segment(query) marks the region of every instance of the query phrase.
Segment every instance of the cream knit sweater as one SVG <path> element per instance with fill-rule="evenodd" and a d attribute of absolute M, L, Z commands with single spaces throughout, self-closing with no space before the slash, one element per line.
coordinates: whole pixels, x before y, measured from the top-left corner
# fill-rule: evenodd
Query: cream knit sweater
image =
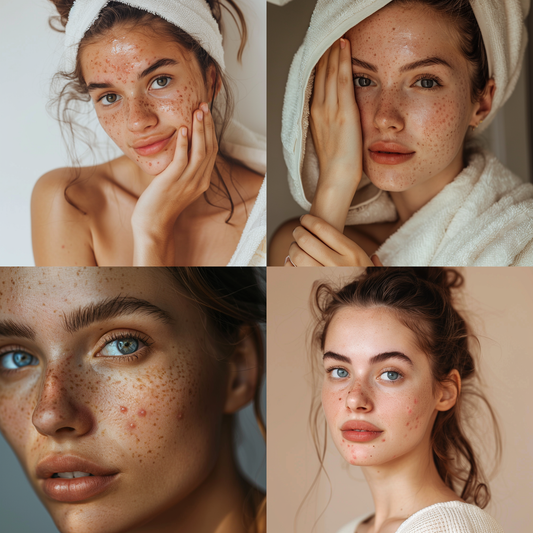
<path fill-rule="evenodd" d="M 473 505 L 457 501 L 434 504 L 415 513 L 401 524 L 395 533 L 504 533 L 502 528 L 491 516 L 481 509 Z M 355 533 L 358 526 L 373 514 L 360 517 L 341 528 L 337 533 Z"/>

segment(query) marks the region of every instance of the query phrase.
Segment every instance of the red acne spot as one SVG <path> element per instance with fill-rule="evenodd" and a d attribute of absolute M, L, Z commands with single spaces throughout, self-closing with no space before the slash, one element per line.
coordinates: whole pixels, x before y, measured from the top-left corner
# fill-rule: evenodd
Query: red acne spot
<path fill-rule="evenodd" d="M 138 415 L 142 417 L 146 416 L 146 411 L 143 409 L 141 409 L 138 414 Z"/>
<path fill-rule="evenodd" d="M 382 442 L 385 442 L 385 439 L 382 439 Z"/>
<path fill-rule="evenodd" d="M 120 409 L 122 413 L 126 413 L 127 412 L 127 408 L 123 406 L 121 406 Z"/>
<path fill-rule="evenodd" d="M 178 417 L 177 415 L 178 420 L 181 420 L 183 418 L 183 414 L 182 413 L 178 413 Z"/>
<path fill-rule="evenodd" d="M 131 423 L 130 426 L 131 429 L 133 429 L 137 426 L 133 423 Z"/>
<path fill-rule="evenodd" d="M 339 401 L 341 401 L 341 398 L 339 398 Z"/>
<path fill-rule="evenodd" d="M 409 426 L 410 423 L 409 422 L 405 425 L 408 426 Z"/>
<path fill-rule="evenodd" d="M 414 403 L 417 404 L 418 402 L 418 400 L 416 399 L 414 399 Z"/>
<path fill-rule="evenodd" d="M 408 413 L 411 414 L 412 412 L 411 408 L 410 410 L 409 408 Z"/>
<path fill-rule="evenodd" d="M 62 245 L 62 249 L 66 248 L 65 247 L 65 245 Z"/>

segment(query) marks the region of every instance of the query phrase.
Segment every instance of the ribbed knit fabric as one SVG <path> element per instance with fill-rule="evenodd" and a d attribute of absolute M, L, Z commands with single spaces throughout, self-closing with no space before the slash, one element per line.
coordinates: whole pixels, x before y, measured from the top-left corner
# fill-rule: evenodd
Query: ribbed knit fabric
<path fill-rule="evenodd" d="M 309 108 L 314 80 L 314 69 L 319 59 L 331 44 L 341 37 L 350 29 L 388 4 L 392 0 L 318 0 L 303 43 L 295 55 L 290 70 L 285 93 L 282 122 L 282 138 L 284 158 L 288 168 L 290 191 L 297 203 L 305 210 L 310 210 L 318 178 L 318 170 L 314 161 L 308 162 L 304 159 L 315 157 L 312 136 L 308 135 L 309 123 Z M 527 39 L 527 32 L 523 22 L 530 8 L 530 0 L 470 0 L 481 30 L 487 51 L 490 72 L 497 84 L 491 112 L 475 132 L 476 136 L 489 125 L 496 113 L 505 103 L 515 88 L 520 72 Z M 357 192 L 362 195 L 361 204 L 350 208 L 347 219 L 347 224 L 369 223 L 392 220 L 394 215 L 381 192 L 364 177 Z"/>
<path fill-rule="evenodd" d="M 224 50 L 222 44 L 222 37 L 217 24 L 205 0 L 116 0 L 122 3 L 143 10 L 156 15 L 180 28 L 197 40 L 202 47 L 219 65 L 223 70 L 225 69 L 224 56 Z M 71 10 L 65 34 L 65 68 L 68 72 L 73 71 L 75 67 L 79 43 L 89 28 L 93 25 L 102 9 L 108 4 L 110 0 L 76 0 Z"/>
<path fill-rule="evenodd" d="M 401 524 L 395 533 L 504 533 L 502 528 L 488 513 L 473 505 L 457 501 L 440 503 L 424 508 L 411 516 Z M 365 515 L 351 522 L 340 529 L 337 533 L 355 533 L 358 526 L 372 515 Z"/>

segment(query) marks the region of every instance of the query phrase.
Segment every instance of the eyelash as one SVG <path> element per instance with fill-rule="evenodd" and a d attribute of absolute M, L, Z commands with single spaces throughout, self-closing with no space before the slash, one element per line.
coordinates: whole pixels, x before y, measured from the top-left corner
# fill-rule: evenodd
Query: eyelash
<path fill-rule="evenodd" d="M 135 353 L 124 355 L 113 355 L 115 356 L 98 355 L 98 357 L 122 361 L 126 362 L 136 360 L 139 358 L 139 352 L 144 348 L 150 348 L 153 344 L 148 337 L 138 332 L 130 331 L 132 332 L 122 332 L 118 333 L 114 332 L 110 334 L 102 340 L 102 344 L 98 349 L 97 353 L 99 354 L 106 346 L 116 341 L 127 339 L 134 339 L 142 342 L 145 346 L 140 346 Z"/>
<path fill-rule="evenodd" d="M 155 90 L 167 88 L 170 83 L 172 79 L 172 77 L 167 75 L 160 75 L 155 78 L 149 83 L 149 87 L 153 87 L 152 86 L 156 81 L 160 79 L 164 79 L 169 80 L 167 84 L 166 85 Z M 115 93 L 107 93 L 103 95 L 96 102 L 100 102 L 104 100 L 107 96 L 111 96 L 112 95 L 117 96 L 119 100 L 116 101 L 111 103 L 106 103 L 108 104 L 103 103 L 101 104 L 105 107 L 109 107 L 111 106 L 121 99 L 120 95 L 118 95 Z"/>
<path fill-rule="evenodd" d="M 417 83 L 422 80 L 430 80 L 435 82 L 436 86 L 430 88 L 418 87 L 428 91 L 435 90 L 442 86 L 442 81 L 438 77 L 428 74 L 422 74 L 414 83 L 413 85 Z M 356 80 L 362 78 L 371 80 L 368 76 L 361 74 L 354 74 L 353 77 L 354 84 L 356 88 L 368 88 L 366 87 L 359 87 L 355 84 Z"/>
<path fill-rule="evenodd" d="M 383 371 L 379 374 L 380 378 L 383 374 L 390 372 L 393 372 L 399 375 L 398 379 L 394 380 L 381 380 L 386 382 L 395 383 L 401 381 L 404 377 L 404 375 L 399 371 L 395 369 L 388 369 Z M 350 376 L 349 375 L 349 371 L 342 367 L 332 367 L 326 369 L 326 373 L 331 375 L 335 370 L 342 370 L 348 373 L 348 376 L 342 377 L 344 378 L 338 377 L 336 377 L 332 376 L 332 379 L 337 380 L 345 379 Z"/>

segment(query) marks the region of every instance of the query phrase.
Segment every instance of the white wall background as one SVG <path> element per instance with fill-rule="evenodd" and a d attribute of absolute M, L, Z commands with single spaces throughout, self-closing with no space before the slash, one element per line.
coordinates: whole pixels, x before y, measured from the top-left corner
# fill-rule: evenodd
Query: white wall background
<path fill-rule="evenodd" d="M 31 191 L 36 180 L 48 170 L 70 165 L 57 122 L 46 110 L 50 89 L 50 82 L 58 67 L 62 52 L 63 34 L 51 30 L 48 25 L 48 17 L 56 12 L 53 4 L 47 0 L 0 0 L 0 149 L 0 266 L 29 266 L 34 265 L 31 244 L 30 205 Z M 225 45 L 227 71 L 234 82 L 236 101 L 236 118 L 254 131 L 265 134 L 266 130 L 266 6 L 264 0 L 237 0 L 245 15 L 249 32 L 249 43 L 245 50 L 242 66 L 235 60 L 240 38 L 230 16 L 225 16 Z M 101 161 L 121 154 L 111 141 L 101 153 Z M 91 122 L 97 130 L 100 139 L 107 143 L 107 137 L 94 117 Z"/>

